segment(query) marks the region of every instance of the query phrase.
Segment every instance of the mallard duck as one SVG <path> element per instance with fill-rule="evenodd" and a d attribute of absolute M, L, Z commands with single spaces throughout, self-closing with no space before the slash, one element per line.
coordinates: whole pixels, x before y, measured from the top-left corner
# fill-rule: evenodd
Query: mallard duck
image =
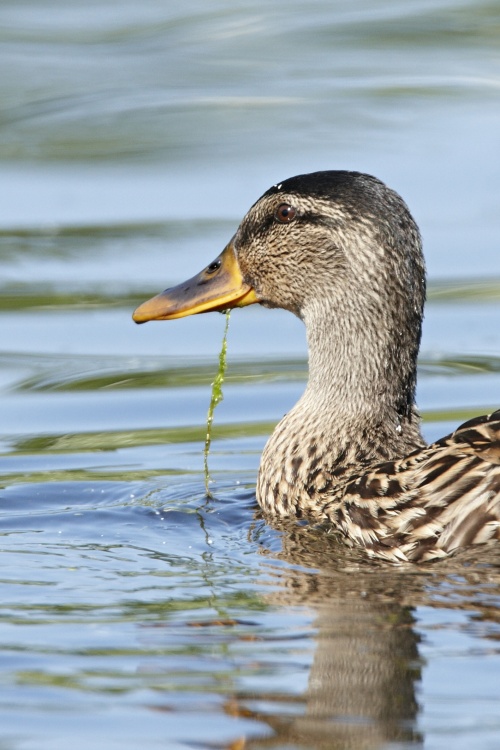
<path fill-rule="evenodd" d="M 419 230 L 402 198 L 378 179 L 360 172 L 326 171 L 292 177 L 268 189 L 250 209 L 224 251 L 197 276 L 144 302 L 134 313 L 134 321 L 167 320 L 204 312 L 257 304 L 291 311 L 305 323 L 309 350 L 309 375 L 306 390 L 296 405 L 282 418 L 264 448 L 255 495 L 267 516 L 304 518 L 334 526 L 350 545 L 361 545 L 370 555 L 394 562 L 420 562 L 441 558 L 464 546 L 486 542 L 500 535 L 500 411 L 468 421 L 450 435 L 428 446 L 423 440 L 415 401 L 416 371 L 425 296 L 425 269 Z"/>

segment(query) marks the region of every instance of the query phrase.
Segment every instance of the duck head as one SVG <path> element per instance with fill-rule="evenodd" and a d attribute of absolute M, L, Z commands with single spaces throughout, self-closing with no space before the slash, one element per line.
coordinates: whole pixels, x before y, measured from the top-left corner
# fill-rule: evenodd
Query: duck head
<path fill-rule="evenodd" d="M 425 272 L 418 229 L 402 199 L 377 179 L 360 173 L 340 171 L 326 171 L 293 177 L 273 186 L 251 207 L 232 239 L 220 255 L 197 275 L 173 288 L 168 289 L 139 306 L 132 317 L 138 324 L 152 320 L 168 320 L 209 311 L 221 311 L 254 303 L 286 309 L 306 320 L 308 309 L 331 307 L 333 316 L 356 312 L 362 326 L 365 313 L 372 321 L 382 314 L 385 325 L 390 324 L 390 309 L 399 326 L 404 325 L 407 316 L 418 340 L 425 292 Z"/>

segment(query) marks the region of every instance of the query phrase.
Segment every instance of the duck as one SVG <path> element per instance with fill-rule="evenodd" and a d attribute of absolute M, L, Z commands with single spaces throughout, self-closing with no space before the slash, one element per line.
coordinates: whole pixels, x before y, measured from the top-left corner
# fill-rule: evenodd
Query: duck
<path fill-rule="evenodd" d="M 427 446 L 422 436 L 420 416 L 415 401 L 417 367 L 426 292 L 426 274 L 420 231 L 402 197 L 372 175 L 340 170 L 300 174 L 273 185 L 251 207 L 222 253 L 196 276 L 147 300 L 133 312 L 134 321 L 169 320 L 211 311 L 220 312 L 257 303 L 265 307 L 287 309 L 305 323 L 308 348 L 308 382 L 302 397 L 277 425 L 262 453 L 255 495 L 266 519 L 318 523 L 338 533 L 350 547 L 360 547 L 371 557 L 394 563 L 422 563 L 442 559 L 468 546 L 500 538 L 500 410 L 467 421 L 449 435 Z"/>

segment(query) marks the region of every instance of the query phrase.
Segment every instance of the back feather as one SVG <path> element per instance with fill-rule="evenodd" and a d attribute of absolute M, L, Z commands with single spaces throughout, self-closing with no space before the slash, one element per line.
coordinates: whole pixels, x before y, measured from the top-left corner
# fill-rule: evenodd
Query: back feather
<path fill-rule="evenodd" d="M 334 500 L 323 507 L 323 514 L 337 524 L 350 540 L 364 546 L 369 554 L 395 562 L 411 561 L 420 562 L 444 557 L 459 548 L 475 544 L 481 544 L 500 537 L 500 409 L 491 415 L 475 418 L 463 424 L 452 434 L 423 449 L 418 449 L 405 458 L 381 464 L 346 485 L 342 501 Z"/>

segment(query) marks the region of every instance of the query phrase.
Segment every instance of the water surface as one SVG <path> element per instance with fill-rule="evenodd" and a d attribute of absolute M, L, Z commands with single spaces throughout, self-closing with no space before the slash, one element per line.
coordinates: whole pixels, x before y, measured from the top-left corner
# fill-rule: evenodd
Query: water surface
<path fill-rule="evenodd" d="M 430 279 L 419 374 L 418 399 L 429 441 L 453 429 L 460 421 L 500 405 L 500 288 L 498 151 L 500 14 L 496 5 L 468 0 L 308 3 L 186 2 L 179 9 L 162 2 L 74 3 L 16 1 L 0 6 L 0 395 L 1 621 L 0 744 L 8 750 L 104 748 L 443 748 L 497 750 L 499 733 L 500 547 L 467 551 L 440 565 L 392 569 L 345 550 L 332 535 L 305 527 L 269 528 L 258 515 L 254 491 L 260 453 L 274 425 L 300 395 L 308 374 L 302 324 L 283 312 L 252 308 L 232 313 L 224 400 L 217 409 L 210 464 L 214 499 L 206 500 L 203 477 L 205 422 L 224 324 L 219 315 L 134 327 L 130 312 L 144 298 L 198 271 L 220 252 L 250 204 L 270 185 L 297 172 L 328 168 L 360 169 L 377 175 L 404 195 L 422 229 Z"/>

